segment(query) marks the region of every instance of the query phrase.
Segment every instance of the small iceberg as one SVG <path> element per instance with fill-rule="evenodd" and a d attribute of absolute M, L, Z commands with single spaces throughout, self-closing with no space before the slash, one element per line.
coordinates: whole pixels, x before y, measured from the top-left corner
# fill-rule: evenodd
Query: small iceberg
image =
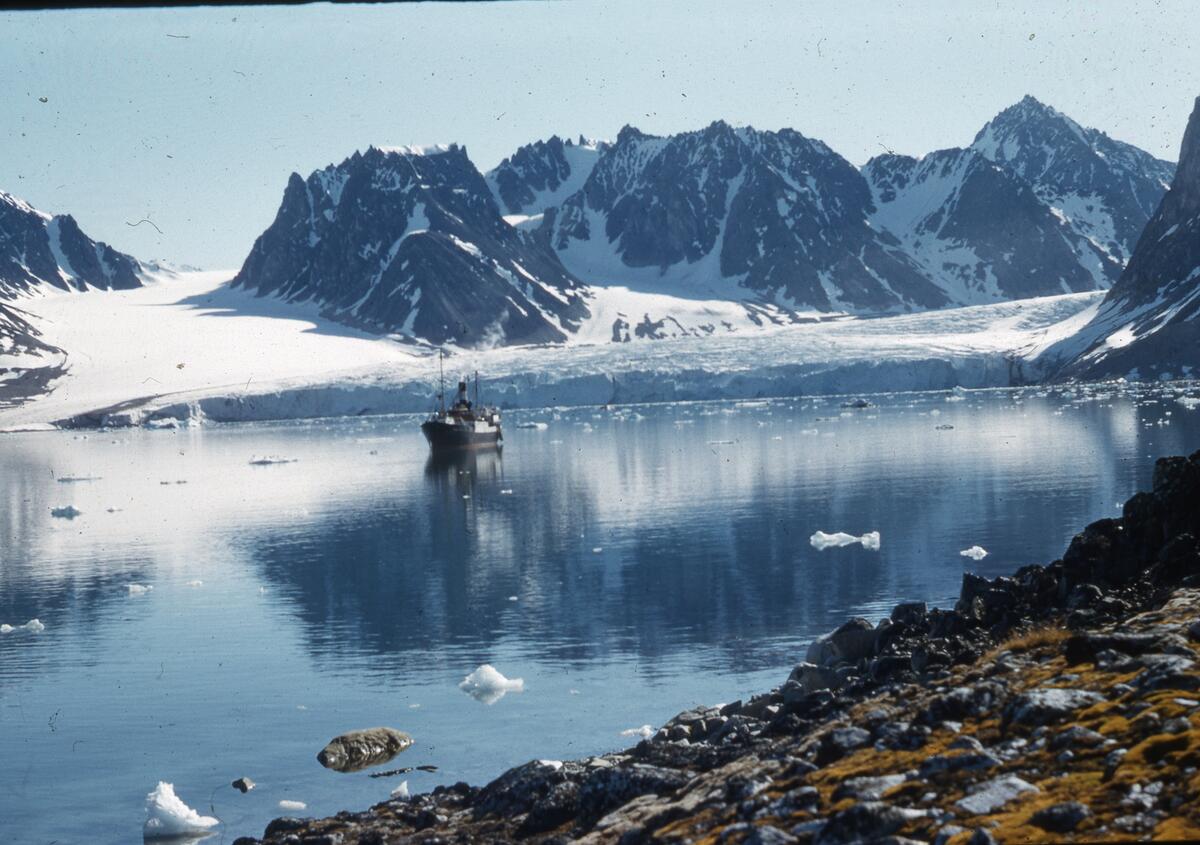
<path fill-rule="evenodd" d="M 853 535 L 842 532 L 828 533 L 821 531 L 816 531 L 810 538 L 810 544 L 815 548 L 822 551 L 832 547 L 842 547 L 860 543 L 865 550 L 877 551 L 880 549 L 880 535 L 878 531 L 869 532 L 860 536 Z"/>
<path fill-rule="evenodd" d="M 298 462 L 298 458 L 285 458 L 274 456 L 267 456 L 259 457 L 255 456 L 248 463 L 254 466 L 264 466 L 286 464 Z"/>
<path fill-rule="evenodd" d="M 410 798 L 410 793 L 407 779 L 400 783 L 396 788 L 392 790 L 390 794 L 392 798 L 405 799 Z"/>
<path fill-rule="evenodd" d="M 147 816 L 143 829 L 144 838 L 148 840 L 166 839 L 205 833 L 219 824 L 219 819 L 202 815 L 188 806 L 176 795 L 172 784 L 160 781 L 154 791 L 147 795 L 145 808 Z"/>
<path fill-rule="evenodd" d="M 278 806 L 282 809 L 295 811 L 299 810 L 303 810 L 307 808 L 307 804 L 304 802 L 295 800 L 283 799 L 278 802 Z"/>
<path fill-rule="evenodd" d="M 23 625 L 15 626 L 8 624 L 0 624 L 0 634 L 6 634 L 21 630 L 25 630 L 34 633 L 38 633 L 45 630 L 45 626 L 38 618 L 33 618 Z"/>
<path fill-rule="evenodd" d="M 135 596 L 144 595 L 153 589 L 153 585 L 146 585 L 134 583 L 126 584 L 126 588 L 130 596 Z"/>
<path fill-rule="evenodd" d="M 525 421 L 517 424 L 516 427 L 520 429 L 527 429 L 540 431 L 544 431 L 548 429 L 548 423 L 537 421 Z"/>
<path fill-rule="evenodd" d="M 490 664 L 483 664 L 471 673 L 459 684 L 459 688 L 484 704 L 490 705 L 501 699 L 509 692 L 522 692 L 524 688 L 523 678 L 510 679 L 503 675 Z"/>
<path fill-rule="evenodd" d="M 71 505 L 62 507 L 52 508 L 50 512 L 52 517 L 71 520 L 83 514 L 81 511 Z"/>
<path fill-rule="evenodd" d="M 979 545 L 974 545 L 967 549 L 960 551 L 960 555 L 977 561 L 981 560 L 988 555 L 988 551 Z"/>
<path fill-rule="evenodd" d="M 620 731 L 620 735 L 624 737 L 639 737 L 645 739 L 650 738 L 655 733 L 651 725 L 647 724 L 639 727 Z"/>

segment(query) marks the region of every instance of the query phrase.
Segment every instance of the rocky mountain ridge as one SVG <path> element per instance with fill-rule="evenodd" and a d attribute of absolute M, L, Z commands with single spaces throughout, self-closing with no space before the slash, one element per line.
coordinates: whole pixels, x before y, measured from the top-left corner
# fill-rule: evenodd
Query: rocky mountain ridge
<path fill-rule="evenodd" d="M 484 176 L 458 147 L 442 148 L 454 166 L 433 167 L 434 156 L 397 153 L 421 172 L 439 170 L 440 205 L 451 211 L 398 247 L 415 207 L 426 208 L 428 182 L 372 151 L 290 183 L 275 223 L 258 239 L 235 284 L 266 294 L 318 301 L 333 318 L 370 330 L 468 346 L 562 341 L 590 317 L 588 286 L 615 286 L 687 300 L 719 299 L 778 309 L 785 319 L 800 319 L 805 312 L 891 313 L 1105 288 L 1116 278 L 1174 167 L 1078 124 L 1029 97 L 991 120 L 967 149 L 939 151 L 921 159 L 892 155 L 875 158 L 860 171 L 826 145 L 790 129 L 773 132 L 715 122 L 704 129 L 659 138 L 626 126 L 612 143 L 550 139 L 525 145 Z M 364 202 L 356 187 L 345 206 L 341 192 L 353 170 L 355 185 L 386 185 L 393 198 Z M 662 313 L 620 313 L 624 325 L 672 320 L 669 304 Z M 465 261 L 454 251 L 460 242 L 480 250 L 477 262 Z M 392 255 L 392 248 L 422 252 L 420 263 Z"/>
<path fill-rule="evenodd" d="M 1169 189 L 1141 235 L 1126 268 L 1092 319 L 1077 331 L 1049 348 L 1041 357 L 1042 366 L 1058 379 L 1128 376 L 1155 377 L 1188 376 L 1200 370 L 1200 148 L 1200 98 L 1197 99 L 1182 140 L 1179 164 Z"/>

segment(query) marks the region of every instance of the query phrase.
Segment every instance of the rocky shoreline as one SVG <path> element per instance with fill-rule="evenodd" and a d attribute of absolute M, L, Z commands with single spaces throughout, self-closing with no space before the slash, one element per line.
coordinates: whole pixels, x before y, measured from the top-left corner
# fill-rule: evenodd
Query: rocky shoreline
<path fill-rule="evenodd" d="M 967 573 L 954 609 L 929 609 L 922 603 L 903 603 L 877 624 L 856 617 L 815 643 L 781 686 L 747 701 L 681 713 L 632 749 L 576 761 L 534 761 L 508 771 L 482 789 L 462 783 L 322 819 L 279 818 L 270 823 L 261 839 L 241 837 L 233 845 L 330 845 L 455 842 L 618 843 L 666 842 L 767 843 L 938 842 L 947 844 L 1061 840 L 1200 839 L 1200 457 L 1199 453 L 1157 461 L 1152 490 L 1131 497 L 1120 518 L 1096 521 L 1075 537 L 1061 559 L 990 580 Z"/>

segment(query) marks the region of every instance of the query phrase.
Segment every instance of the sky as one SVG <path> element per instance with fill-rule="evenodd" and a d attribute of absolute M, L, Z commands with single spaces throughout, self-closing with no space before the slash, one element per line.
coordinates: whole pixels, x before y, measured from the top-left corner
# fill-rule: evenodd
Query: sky
<path fill-rule="evenodd" d="M 657 135 L 700 128 L 717 119 L 768 129 L 791 127 L 824 141 L 856 165 L 885 150 L 914 154 L 968 144 L 987 120 L 1028 93 L 1076 119 L 1173 162 L 1200 83 L 1200 17 L 1190 2 L 1022 2 L 846 2 L 685 2 L 628 0 L 520 2 L 25 11 L 0 13 L 0 114 L 0 187 L 51 213 L 72 213 L 86 233 L 143 259 L 161 258 L 211 269 L 237 267 L 276 212 L 290 172 L 308 173 L 369 146 L 461 142 L 481 171 L 492 167 L 522 144 L 551 135 L 613 138 L 625 123 Z"/>

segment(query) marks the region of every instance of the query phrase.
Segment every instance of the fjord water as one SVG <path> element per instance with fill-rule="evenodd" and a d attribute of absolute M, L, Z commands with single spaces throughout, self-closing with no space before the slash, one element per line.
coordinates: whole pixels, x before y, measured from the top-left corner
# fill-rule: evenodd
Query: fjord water
<path fill-rule="evenodd" d="M 1177 400 L 1191 389 L 1176 387 L 1060 394 L 1012 391 L 881 396 L 870 409 L 845 410 L 835 398 L 530 412 L 510 415 L 504 452 L 433 462 L 412 417 L 142 431 L 8 435 L 0 439 L 0 623 L 19 625 L 36 616 L 46 628 L 0 634 L 0 839 L 7 842 L 138 841 L 146 792 L 165 779 L 189 805 L 222 819 L 225 838 L 260 832 L 284 799 L 306 802 L 311 814 L 366 808 L 406 779 L 414 792 L 462 779 L 479 784 L 525 760 L 584 756 L 634 744 L 622 730 L 660 723 L 688 706 L 729 701 L 779 685 L 811 639 L 856 613 L 875 620 L 901 599 L 951 604 L 965 569 L 993 575 L 1060 556 L 1073 533 L 1149 484 L 1153 458 L 1200 447 L 1200 413 Z M 383 768 L 435 764 L 439 771 L 381 778 L 324 770 L 314 756 L 337 733 L 376 725 L 408 730 L 416 744 Z M 526 684 L 489 705 L 465 695 L 456 685 L 482 662 Z M 881 547 L 815 550 L 808 539 L 816 531 L 881 534 Z M 259 785 L 243 796 L 228 785 L 243 775 Z M 958 553 L 975 544 L 991 553 L 978 563 Z M 52 517 L 51 509 L 71 505 L 82 513 L 73 519 Z M 517 420 L 545 421 L 545 430 L 515 428 Z M 290 463 L 252 464 L 267 455 Z"/>

